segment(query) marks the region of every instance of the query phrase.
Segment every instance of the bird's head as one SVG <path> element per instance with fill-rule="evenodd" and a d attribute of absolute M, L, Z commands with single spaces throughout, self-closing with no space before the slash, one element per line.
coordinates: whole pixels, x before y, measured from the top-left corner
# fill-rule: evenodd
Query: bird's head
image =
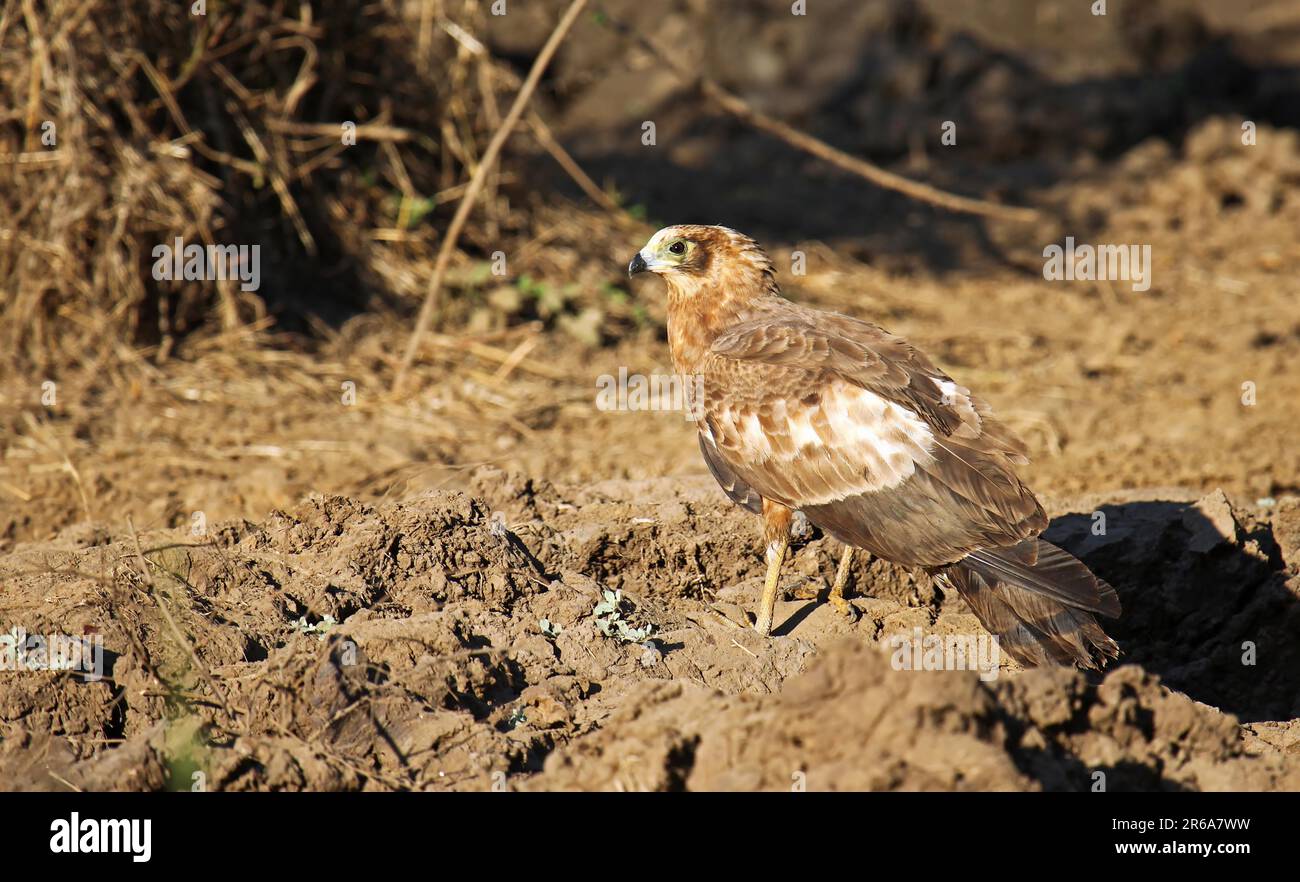
<path fill-rule="evenodd" d="M 771 261 L 751 238 L 727 227 L 698 225 L 674 225 L 662 229 L 655 233 L 628 264 L 629 276 L 648 271 L 662 276 L 672 292 L 692 295 L 705 287 L 716 291 L 733 289 L 738 285 L 745 285 L 757 291 L 775 290 Z"/>

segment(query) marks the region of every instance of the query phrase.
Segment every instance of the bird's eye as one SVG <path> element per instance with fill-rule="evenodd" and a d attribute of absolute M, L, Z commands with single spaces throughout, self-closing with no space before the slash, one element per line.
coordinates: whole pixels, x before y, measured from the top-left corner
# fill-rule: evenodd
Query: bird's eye
<path fill-rule="evenodd" d="M 679 240 L 674 242 L 668 247 L 668 251 L 676 255 L 681 255 L 685 253 L 686 249 L 685 243 Z"/>

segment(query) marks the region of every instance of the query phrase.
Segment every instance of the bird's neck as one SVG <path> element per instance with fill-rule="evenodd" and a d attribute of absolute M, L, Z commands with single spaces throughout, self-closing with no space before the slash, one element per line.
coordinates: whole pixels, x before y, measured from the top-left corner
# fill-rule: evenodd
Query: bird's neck
<path fill-rule="evenodd" d="M 681 374 L 694 374 L 699 372 L 704 358 L 719 335 L 739 322 L 749 319 L 762 310 L 764 302 L 778 296 L 773 285 L 766 280 L 729 284 L 707 279 L 668 279 L 668 315 L 667 324 L 670 352 L 676 371 Z"/>

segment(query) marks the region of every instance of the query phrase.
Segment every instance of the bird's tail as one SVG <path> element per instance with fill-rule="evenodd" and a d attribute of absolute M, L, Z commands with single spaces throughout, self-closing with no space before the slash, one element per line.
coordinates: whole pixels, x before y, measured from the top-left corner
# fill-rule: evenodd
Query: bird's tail
<path fill-rule="evenodd" d="M 1012 546 L 979 550 L 955 563 L 931 571 L 943 583 L 957 590 L 987 630 L 999 638 L 999 646 L 1024 666 L 1056 664 L 1096 669 L 1118 656 L 1118 646 L 1105 634 L 1094 614 L 1117 618 L 1122 610 L 1115 590 L 1070 554 L 1039 538 L 1030 538 Z"/>

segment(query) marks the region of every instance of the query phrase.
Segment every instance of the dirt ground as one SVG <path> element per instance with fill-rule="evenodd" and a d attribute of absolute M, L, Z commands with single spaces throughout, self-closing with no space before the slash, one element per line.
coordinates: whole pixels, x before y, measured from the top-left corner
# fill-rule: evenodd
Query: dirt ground
<path fill-rule="evenodd" d="M 844 213 L 869 206 L 867 230 L 837 237 L 827 219 L 775 216 L 771 192 L 736 198 L 714 217 L 658 217 L 660 210 L 699 207 L 642 190 L 655 220 L 723 220 L 764 238 L 787 296 L 872 320 L 916 342 L 1024 435 L 1035 455 L 1025 473 L 1054 516 L 1048 535 L 1117 587 L 1125 615 L 1107 626 L 1123 655 L 1100 676 L 1061 670 L 897 671 L 891 663 L 893 636 L 971 634 L 981 629 L 960 599 L 937 591 L 925 576 L 858 555 L 851 622 L 822 602 L 840 548 L 812 530 L 787 568 L 772 639 L 747 628 L 764 574 L 757 519 L 727 502 L 700 462 L 693 425 L 677 413 L 603 412 L 594 405 L 599 376 L 668 370 L 660 282 L 622 279 L 622 267 L 654 228 L 564 227 L 529 244 L 548 253 L 544 280 L 599 292 L 617 284 L 594 340 L 577 313 L 558 323 L 511 303 L 511 288 L 466 285 L 468 332 L 433 336 L 400 398 L 387 385 L 410 328 L 410 315 L 364 314 L 324 330 L 310 347 L 290 338 L 209 337 L 167 362 L 139 364 L 133 384 L 108 383 L 94 365 L 69 365 L 56 376 L 9 376 L 0 387 L 0 631 L 101 636 L 108 670 L 99 682 L 52 671 L 6 672 L 0 683 L 0 776 L 14 789 L 580 789 L 1267 790 L 1300 788 L 1300 287 L 1300 140 L 1294 127 L 1260 121 L 1254 146 L 1241 145 L 1243 115 L 1209 104 L 1167 133 L 1139 131 L 1062 158 L 1052 174 L 1019 166 L 1022 191 L 1052 210 L 1042 225 L 929 220 L 898 197 L 862 196 L 804 161 L 796 187 L 845 189 Z M 1069 235 L 1090 243 L 1150 243 L 1153 284 L 1045 281 L 1042 248 Z M 561 102 L 557 133 L 585 131 L 606 79 Z M 673 161 L 689 171 L 716 133 L 684 124 Z M 583 165 L 612 174 L 624 167 L 592 131 Z M 561 58 L 557 90 L 590 60 L 577 48 Z M 1036 122 L 1047 150 L 1073 140 L 1045 117 Z M 531 209 L 543 220 L 572 210 L 559 196 Z M 1057 72 L 1072 83 L 1102 76 L 1086 66 Z M 934 13 L 947 29 L 970 27 L 958 12 Z M 43 381 L 56 379 L 57 403 L 40 404 Z M 945 175 L 914 154 L 909 173 Z M 807 255 L 807 275 L 788 273 L 794 251 Z M 1000 156 L 1006 145 L 980 144 L 979 157 Z M 861 151 L 893 149 L 864 135 Z"/>

